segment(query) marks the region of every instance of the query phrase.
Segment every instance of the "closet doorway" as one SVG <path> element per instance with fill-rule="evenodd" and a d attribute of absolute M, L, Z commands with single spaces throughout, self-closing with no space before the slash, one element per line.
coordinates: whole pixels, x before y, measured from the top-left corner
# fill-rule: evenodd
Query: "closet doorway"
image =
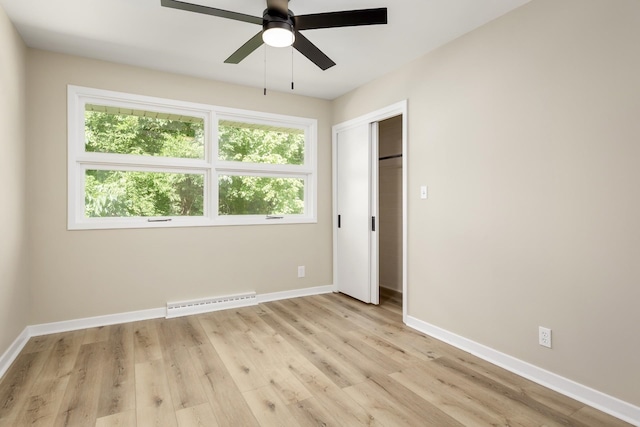
<path fill-rule="evenodd" d="M 406 100 L 378 111 L 333 127 L 334 243 L 334 282 L 335 290 L 365 302 L 374 304 L 385 303 L 395 305 L 395 310 L 402 313 L 404 322 L 406 318 L 407 300 L 406 284 L 407 234 L 406 226 L 407 160 L 407 121 Z"/>
<path fill-rule="evenodd" d="M 378 207 L 379 227 L 378 244 L 379 260 L 378 265 L 379 301 L 380 305 L 389 305 L 391 309 L 396 306 L 402 306 L 403 279 L 403 232 L 403 175 L 402 116 L 400 115 L 378 122 Z"/>

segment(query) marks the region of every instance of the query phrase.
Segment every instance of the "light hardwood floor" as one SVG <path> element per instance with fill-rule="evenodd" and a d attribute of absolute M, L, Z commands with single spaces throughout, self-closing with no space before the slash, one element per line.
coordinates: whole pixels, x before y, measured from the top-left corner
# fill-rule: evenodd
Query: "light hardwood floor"
<path fill-rule="evenodd" d="M 339 294 L 306 297 L 176 319 L 159 319 L 32 338 L 0 383 L 0 426 L 340 426 L 621 426 L 625 423 L 505 371 L 468 354 L 403 326 L 399 296 L 384 292 L 379 307 L 366 305 Z"/>

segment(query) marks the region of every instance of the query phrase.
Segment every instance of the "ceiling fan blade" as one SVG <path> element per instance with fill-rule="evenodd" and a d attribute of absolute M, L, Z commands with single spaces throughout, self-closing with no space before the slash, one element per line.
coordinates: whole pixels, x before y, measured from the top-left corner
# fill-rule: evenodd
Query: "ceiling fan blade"
<path fill-rule="evenodd" d="M 240 21 L 262 25 L 263 18 L 244 14 L 198 5 L 175 0 L 161 0 L 161 5 L 165 7 L 188 11 L 220 17 Z"/>
<path fill-rule="evenodd" d="M 262 37 L 262 30 L 253 37 L 237 50 L 228 58 L 223 62 L 233 64 L 237 64 L 240 62 L 264 43 Z"/>
<path fill-rule="evenodd" d="M 293 47 L 314 63 L 324 71 L 337 64 L 333 61 L 318 48 L 300 33 L 296 31 Z"/>
<path fill-rule="evenodd" d="M 368 9 L 344 11 L 294 16 L 293 19 L 296 30 L 303 30 L 327 28 L 368 25 L 383 24 L 387 24 L 387 8 L 378 8 L 374 9 Z"/>

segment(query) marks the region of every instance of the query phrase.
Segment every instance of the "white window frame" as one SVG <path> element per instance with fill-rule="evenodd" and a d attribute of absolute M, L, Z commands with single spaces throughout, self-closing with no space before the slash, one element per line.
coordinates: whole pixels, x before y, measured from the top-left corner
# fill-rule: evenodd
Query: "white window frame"
<path fill-rule="evenodd" d="M 252 111 L 103 90 L 78 86 L 68 85 L 68 230 L 128 228 L 151 228 L 197 226 L 317 223 L 317 120 L 313 119 Z M 85 173 L 86 169 L 120 170 L 150 172 L 196 173 L 204 175 L 204 216 L 89 218 L 85 216 Z M 85 151 L 85 104 L 104 105 L 196 117 L 204 120 L 204 159 L 173 158 L 90 152 Z M 261 176 L 277 178 L 302 178 L 305 184 L 304 213 L 299 215 L 279 215 L 273 218 L 262 215 L 218 215 L 218 178 L 220 174 Z M 220 120 L 302 129 L 305 135 L 304 165 L 280 165 L 227 161 L 218 160 L 218 124 Z"/>

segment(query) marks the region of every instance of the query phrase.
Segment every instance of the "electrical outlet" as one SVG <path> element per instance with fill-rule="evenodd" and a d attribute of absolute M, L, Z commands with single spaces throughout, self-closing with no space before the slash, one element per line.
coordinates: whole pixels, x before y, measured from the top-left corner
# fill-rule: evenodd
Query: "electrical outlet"
<path fill-rule="evenodd" d="M 545 347 L 550 348 L 552 347 L 552 333 L 551 329 L 539 326 L 539 343 L 540 345 Z"/>
<path fill-rule="evenodd" d="M 305 266 L 298 266 L 298 278 L 302 278 L 305 277 Z"/>

